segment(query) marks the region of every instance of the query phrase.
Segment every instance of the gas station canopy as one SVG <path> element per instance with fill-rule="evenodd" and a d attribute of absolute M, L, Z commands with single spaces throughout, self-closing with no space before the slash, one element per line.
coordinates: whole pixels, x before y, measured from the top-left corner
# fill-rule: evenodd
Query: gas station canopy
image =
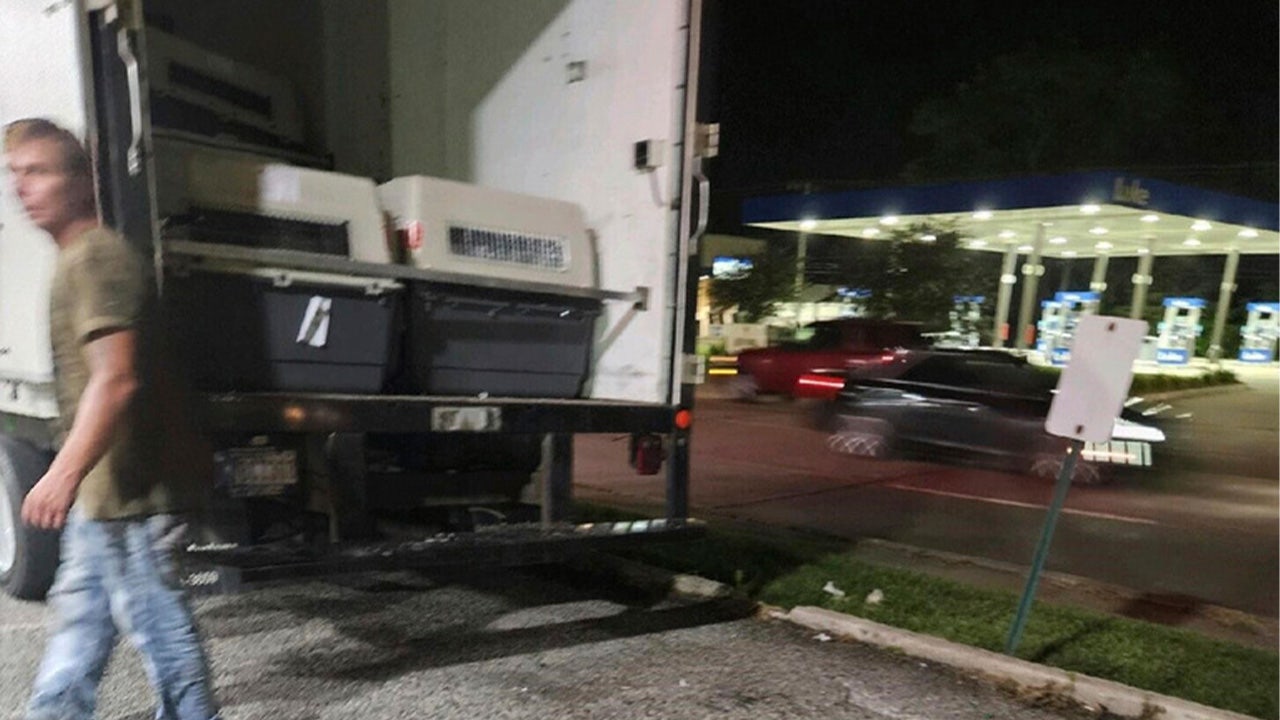
<path fill-rule="evenodd" d="M 1280 205 L 1109 171 L 816 194 L 797 194 L 749 199 L 743 203 L 743 224 L 800 233 L 799 254 L 802 258 L 807 234 L 875 239 L 891 236 L 896 229 L 911 228 L 921 243 L 936 240 L 931 231 L 955 230 L 969 250 L 1001 252 L 1003 259 L 991 338 L 997 348 L 1010 338 L 1020 350 L 1031 345 L 1038 282 L 1048 258 L 1094 258 L 1088 297 L 1057 298 L 1044 304 L 1036 346 L 1049 358 L 1065 360 L 1075 316 L 1095 312 L 1106 285 L 1106 268 L 1111 257 L 1138 257 L 1129 317 L 1143 318 L 1154 257 L 1176 255 L 1226 255 L 1208 354 L 1211 360 L 1219 360 L 1240 255 L 1280 254 Z M 1193 351 L 1204 301 L 1193 297 L 1190 309 L 1166 305 L 1152 360 L 1185 365 Z M 1269 362 L 1275 345 L 1274 315 L 1251 311 L 1240 359 L 1251 362 Z M 1020 255 L 1028 258 L 1021 266 L 1021 299 L 1016 332 L 1010 333 L 1008 318 Z"/>
<path fill-rule="evenodd" d="M 1004 252 L 1012 248 L 1029 255 L 1039 244 L 1041 257 L 1061 258 L 1108 256 L 1261 254 L 1280 254 L 1280 205 L 1109 171 L 1072 174 L 816 194 L 799 194 L 753 198 L 743 203 L 743 222 L 747 225 L 815 234 L 873 239 L 886 237 L 893 229 L 922 224 L 946 224 L 958 231 L 969 249 Z M 918 239 L 927 242 L 932 239 L 927 233 Z"/>

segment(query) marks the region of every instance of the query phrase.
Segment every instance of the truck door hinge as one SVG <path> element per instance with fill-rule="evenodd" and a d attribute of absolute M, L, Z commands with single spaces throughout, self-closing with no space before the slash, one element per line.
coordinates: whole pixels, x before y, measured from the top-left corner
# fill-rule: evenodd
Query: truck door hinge
<path fill-rule="evenodd" d="M 694 153 L 698 156 L 704 158 L 712 158 L 717 156 L 719 149 L 720 127 L 719 123 L 697 123 L 695 129 Z"/>
<path fill-rule="evenodd" d="M 689 354 L 687 353 L 682 356 L 681 371 L 681 380 L 682 384 L 702 384 L 706 379 L 706 357 L 699 354 Z"/>

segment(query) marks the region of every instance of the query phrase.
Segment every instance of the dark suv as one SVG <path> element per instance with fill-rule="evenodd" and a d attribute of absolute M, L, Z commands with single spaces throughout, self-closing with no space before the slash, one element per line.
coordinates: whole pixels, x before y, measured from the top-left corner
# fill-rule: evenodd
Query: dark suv
<path fill-rule="evenodd" d="M 880 458 L 923 451 L 929 459 L 952 456 L 981 458 L 1050 478 L 1057 476 L 1067 441 L 1048 435 L 1044 427 L 1058 376 L 1028 364 L 1025 360 L 997 350 L 900 352 L 890 363 L 852 373 L 825 415 L 830 449 L 847 454 Z M 1165 441 L 1164 431 L 1136 409 L 1126 408 L 1115 421 L 1111 441 L 1086 444 L 1072 480 L 1081 483 L 1098 483 L 1109 478 L 1109 467 L 1148 468 L 1152 463 L 1152 446 Z"/>

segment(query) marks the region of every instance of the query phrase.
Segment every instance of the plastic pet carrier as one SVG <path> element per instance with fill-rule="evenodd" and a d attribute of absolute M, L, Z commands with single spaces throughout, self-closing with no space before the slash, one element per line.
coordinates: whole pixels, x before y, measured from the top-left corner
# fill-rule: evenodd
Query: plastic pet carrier
<path fill-rule="evenodd" d="M 508 292 L 480 291 L 463 287 L 419 284 L 410 288 L 406 364 L 406 372 L 415 392 L 437 395 L 487 395 L 510 397 L 554 397 L 571 398 L 581 396 L 589 371 L 596 319 L 602 310 L 599 300 Z"/>
<path fill-rule="evenodd" d="M 218 272 L 194 272 L 166 279 L 163 304 L 169 338 L 195 387 L 207 391 L 296 391 L 376 393 L 383 389 L 399 351 L 401 290 L 376 284 L 360 287 L 356 279 L 335 277 L 332 285 L 311 278 L 282 286 L 276 277 Z"/>

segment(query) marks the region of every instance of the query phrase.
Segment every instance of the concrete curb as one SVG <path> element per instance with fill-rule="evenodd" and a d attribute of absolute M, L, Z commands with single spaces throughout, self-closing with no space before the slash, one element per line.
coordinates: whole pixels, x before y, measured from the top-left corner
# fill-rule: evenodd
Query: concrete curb
<path fill-rule="evenodd" d="M 911 656 L 951 666 L 1029 691 L 1053 693 L 1064 696 L 1091 708 L 1104 708 L 1110 713 L 1133 718 L 1158 717 L 1162 720 L 1253 720 L 1248 716 L 1142 690 L 1114 682 L 1037 664 L 1004 655 L 885 625 L 817 607 L 797 607 L 779 617 L 795 624 L 832 635 L 899 651 Z"/>
<path fill-rule="evenodd" d="M 1093 709 L 1104 708 L 1113 715 L 1135 718 L 1157 717 L 1161 720 L 1258 720 L 1248 716 L 1128 686 L 1115 682 L 1058 669 L 817 607 L 796 607 L 789 612 L 771 611 L 769 616 L 830 635 L 873 645 L 952 667 L 966 673 L 984 677 L 1000 685 L 1038 695 L 1049 693 L 1069 699 Z M 574 567 L 593 572 L 603 572 L 618 580 L 689 599 L 708 600 L 738 599 L 751 602 L 723 583 L 693 575 L 674 573 L 638 562 L 599 553 L 592 553 L 574 562 Z"/>
<path fill-rule="evenodd" d="M 1164 401 L 1219 394 L 1226 394 L 1251 389 L 1247 383 L 1241 382 L 1240 383 L 1219 385 L 1146 394 L 1141 396 L 1146 400 L 1153 401 Z"/>

